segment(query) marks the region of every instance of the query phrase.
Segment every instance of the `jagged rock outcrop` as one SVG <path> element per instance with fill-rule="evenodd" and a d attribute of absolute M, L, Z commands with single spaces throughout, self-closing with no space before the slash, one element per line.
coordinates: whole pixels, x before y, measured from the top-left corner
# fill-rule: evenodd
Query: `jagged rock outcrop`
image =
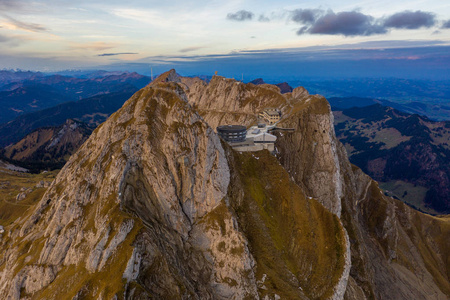
<path fill-rule="evenodd" d="M 281 94 L 293 92 L 293 88 L 286 82 L 282 82 L 282 83 L 275 84 L 280 90 L 280 92 Z M 255 85 L 259 85 L 266 84 L 262 78 L 258 78 L 248 82 Z"/>
<path fill-rule="evenodd" d="M 214 76 L 208 85 L 199 80 L 194 84 L 190 85 L 187 92 L 189 101 L 213 128 L 219 125 L 236 123 L 248 126 L 255 125 L 257 114 L 268 107 L 278 107 L 282 112 L 284 121 L 283 126 L 295 129 L 297 133 L 289 135 L 277 147 L 281 153 L 281 161 L 297 183 L 302 185 L 308 195 L 317 199 L 332 212 L 339 215 L 341 210 L 342 184 L 336 147 L 337 142 L 334 132 L 329 105 L 323 96 L 312 96 L 302 87 L 296 88 L 293 92 L 281 95 L 277 87 L 265 84 L 256 86 L 252 84 L 246 85 L 231 79 Z"/>
<path fill-rule="evenodd" d="M 208 84 L 198 79 L 194 81 L 181 79 L 185 86 L 186 91 L 189 103 L 199 112 L 212 128 L 216 128 L 219 124 L 242 124 L 248 126 L 257 122 L 257 114 L 265 108 L 270 107 L 278 107 L 284 114 L 288 114 L 292 106 L 290 102 L 286 100 L 289 96 L 281 95 L 278 87 L 266 84 L 256 86 L 252 84 L 244 84 L 238 81 L 218 76 L 214 76 Z"/>
<path fill-rule="evenodd" d="M 281 96 L 278 88 L 270 85 L 248 85 L 216 76 L 207 84 L 198 79 L 183 79 L 172 70 L 162 75 L 127 101 L 123 107 L 102 124 L 70 159 L 33 211 L 7 226 L 0 242 L 0 294 L 1 298 L 136 299 L 159 298 L 168 299 L 421 299 L 433 294 L 437 300 L 450 295 L 448 279 L 449 220 L 423 215 L 381 194 L 375 182 L 349 163 L 342 145 L 336 141 L 328 102 L 322 97 L 309 95 L 302 87 Z M 252 125 L 259 111 L 268 107 L 279 107 L 284 115 L 283 125 L 295 127 L 295 132 L 279 134 L 277 158 L 266 151 L 238 154 L 219 139 L 212 128 L 228 122 Z"/>

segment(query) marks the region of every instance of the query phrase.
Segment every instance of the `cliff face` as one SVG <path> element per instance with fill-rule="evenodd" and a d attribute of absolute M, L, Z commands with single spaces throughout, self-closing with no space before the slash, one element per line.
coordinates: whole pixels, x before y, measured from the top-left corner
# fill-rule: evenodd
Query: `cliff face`
<path fill-rule="evenodd" d="M 449 218 L 424 215 L 391 198 L 384 196 L 375 182 L 357 168 L 349 163 L 344 147 L 337 141 L 333 127 L 333 116 L 326 100 L 322 97 L 309 95 L 301 87 L 290 93 L 276 97 L 278 105 L 283 111 L 283 119 L 280 126 L 296 129 L 295 133 L 278 133 L 277 147 L 279 160 L 296 184 L 301 187 L 306 195 L 317 199 L 329 210 L 339 216 L 347 231 L 351 242 L 351 268 L 345 295 L 345 299 L 415 299 L 426 298 L 430 295 L 437 299 L 445 299 L 450 293 L 448 261 L 446 254 L 449 250 L 448 238 L 450 233 Z M 259 96 L 255 103 L 242 101 L 247 94 L 241 92 L 241 98 L 226 90 L 238 90 L 233 86 L 227 86 L 214 93 L 203 93 L 191 85 L 189 93 L 191 102 L 198 107 L 199 111 L 208 123 L 227 122 L 227 114 L 235 110 L 249 114 L 248 118 L 238 118 L 249 124 L 255 120 L 249 116 L 264 107 L 270 107 L 275 104 Z M 254 85 L 240 87 L 241 90 L 254 90 Z M 210 82 L 217 81 L 225 80 L 216 77 Z M 205 91 L 212 87 L 207 85 Z"/>
<path fill-rule="evenodd" d="M 243 124 L 248 126 L 256 122 L 256 115 L 265 108 L 272 107 L 277 107 L 285 114 L 289 113 L 299 98 L 303 98 L 308 96 L 307 91 L 302 88 L 298 88 L 292 93 L 281 95 L 278 87 L 266 84 L 256 86 L 252 84 L 244 84 L 235 80 L 218 76 L 214 76 L 208 84 L 198 79 L 194 80 L 190 79 L 180 78 L 188 96 L 188 101 L 202 116 L 212 128 L 216 128 L 220 124 L 231 124 L 236 123 Z"/>
<path fill-rule="evenodd" d="M 190 298 L 201 299 L 280 299 L 404 299 L 425 297 L 431 293 L 438 299 L 449 295 L 448 278 L 448 219 L 434 218 L 416 212 L 381 194 L 375 183 L 358 169 L 351 166 L 334 134 L 329 107 L 324 97 L 310 96 L 302 87 L 281 96 L 276 87 L 247 85 L 215 76 L 208 85 L 199 80 L 181 78 L 173 70 L 162 75 L 153 83 L 138 92 L 97 129 L 65 166 L 36 207 L 7 227 L 0 241 L 0 294 L 4 298 L 111 298 L 142 299 L 150 297 L 170 299 Z M 212 128 L 230 122 L 251 125 L 255 120 L 255 114 L 267 107 L 280 107 L 284 115 L 283 125 L 296 128 L 294 133 L 279 134 L 277 158 L 266 152 L 238 154 L 220 141 Z"/>
<path fill-rule="evenodd" d="M 342 190 L 336 146 L 336 142 L 329 106 L 324 97 L 310 94 L 302 87 L 296 88 L 292 93 L 280 94 L 278 86 L 246 84 L 216 76 L 206 85 L 200 81 L 190 85 L 187 92 L 189 101 L 213 128 L 221 124 L 243 124 L 247 126 L 256 125 L 256 115 L 267 107 L 278 107 L 282 112 L 284 121 L 281 125 L 288 128 L 295 128 L 297 134 L 288 134 L 286 139 L 276 145 L 280 153 L 280 160 L 296 181 L 304 188 L 307 195 L 317 199 L 332 212 L 339 216 L 341 209 L 340 205 Z M 285 147 L 287 142 L 290 147 Z"/>

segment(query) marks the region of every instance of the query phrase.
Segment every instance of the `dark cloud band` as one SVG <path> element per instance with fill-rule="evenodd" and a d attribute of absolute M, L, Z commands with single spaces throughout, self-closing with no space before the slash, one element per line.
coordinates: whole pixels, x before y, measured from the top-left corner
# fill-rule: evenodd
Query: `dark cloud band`
<path fill-rule="evenodd" d="M 309 34 L 325 34 L 351 36 L 355 36 L 359 35 L 364 36 L 385 33 L 386 30 L 374 22 L 373 17 L 357 12 L 354 11 L 350 12 L 341 12 L 336 14 L 333 12 L 329 12 L 317 19 L 307 31 Z"/>
<path fill-rule="evenodd" d="M 197 46 L 195 47 L 190 47 L 184 48 L 179 50 L 179 52 L 183 53 L 192 52 L 200 49 L 207 48 L 202 46 Z"/>
<path fill-rule="evenodd" d="M 358 11 L 340 12 L 336 13 L 331 10 L 326 11 L 319 9 L 298 9 L 291 12 L 290 19 L 295 22 L 304 25 L 297 30 L 297 35 L 310 34 L 322 34 L 333 35 L 356 36 L 367 36 L 377 34 L 384 34 L 393 29 L 416 29 L 424 27 L 427 28 L 434 26 L 437 22 L 434 14 L 429 12 L 417 11 L 403 11 L 381 19 L 376 19 L 369 15 L 364 14 Z"/>
<path fill-rule="evenodd" d="M 105 53 L 97 55 L 99 56 L 110 56 L 125 55 L 135 55 L 139 53 L 124 52 L 122 53 Z"/>

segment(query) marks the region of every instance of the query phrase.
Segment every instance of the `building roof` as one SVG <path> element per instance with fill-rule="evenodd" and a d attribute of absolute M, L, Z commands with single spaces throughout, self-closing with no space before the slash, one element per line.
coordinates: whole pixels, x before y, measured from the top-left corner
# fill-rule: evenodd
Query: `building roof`
<path fill-rule="evenodd" d="M 219 131 L 224 132 L 228 132 L 230 133 L 235 132 L 239 132 L 246 131 L 246 127 L 241 125 L 221 125 L 216 128 L 219 133 Z"/>
<path fill-rule="evenodd" d="M 271 116 L 280 116 L 281 114 L 281 112 L 279 111 L 265 111 L 265 113 Z"/>
<path fill-rule="evenodd" d="M 253 138 L 255 142 L 266 141 L 264 142 L 272 143 L 270 142 L 274 143 L 277 139 L 277 137 L 271 134 L 267 133 L 259 133 L 261 134 L 254 135 Z"/>

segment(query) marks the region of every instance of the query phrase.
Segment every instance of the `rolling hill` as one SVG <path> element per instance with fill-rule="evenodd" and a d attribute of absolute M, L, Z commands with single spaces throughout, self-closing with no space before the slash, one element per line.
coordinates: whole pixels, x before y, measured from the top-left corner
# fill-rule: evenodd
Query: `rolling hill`
<path fill-rule="evenodd" d="M 100 95 L 85 99 L 65 103 L 39 111 L 21 115 L 12 121 L 0 125 L 0 147 L 4 147 L 17 142 L 32 131 L 41 127 L 55 126 L 59 126 L 64 123 L 67 119 L 75 119 L 87 123 L 94 128 L 104 121 L 111 114 L 121 107 L 126 100 L 138 89 L 131 88 L 125 91 Z"/>
<path fill-rule="evenodd" d="M 450 121 L 435 122 L 429 119 L 415 114 L 411 115 L 379 104 L 369 106 L 348 108 L 341 111 L 334 111 L 336 135 L 346 148 L 350 161 L 379 182 L 386 192 L 423 211 L 434 213 L 448 213 L 450 209 Z"/>

